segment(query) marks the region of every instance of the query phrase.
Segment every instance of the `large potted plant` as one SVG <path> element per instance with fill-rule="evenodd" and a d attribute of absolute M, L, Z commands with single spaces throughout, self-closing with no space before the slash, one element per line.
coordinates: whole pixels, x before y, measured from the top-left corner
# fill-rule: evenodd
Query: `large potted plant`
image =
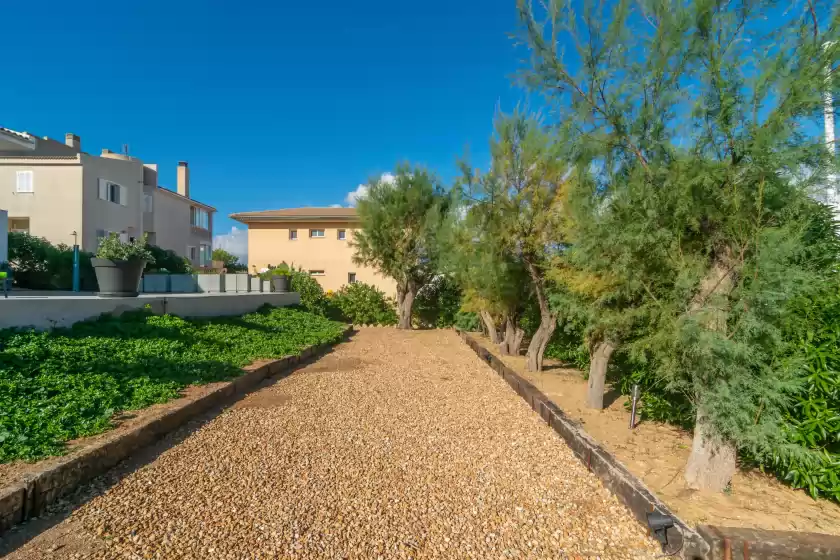
<path fill-rule="evenodd" d="M 99 288 L 98 295 L 113 297 L 138 297 L 139 284 L 142 273 L 147 263 L 153 263 L 154 259 L 146 244 L 146 236 L 127 242 L 120 241 L 119 234 L 113 233 L 101 241 L 95 256 L 90 260 L 96 275 Z"/>
<path fill-rule="evenodd" d="M 273 291 L 278 292 L 286 292 L 290 291 L 291 268 L 284 262 L 276 267 L 269 265 L 268 269 L 261 273 L 261 278 L 265 280 L 271 280 Z"/>

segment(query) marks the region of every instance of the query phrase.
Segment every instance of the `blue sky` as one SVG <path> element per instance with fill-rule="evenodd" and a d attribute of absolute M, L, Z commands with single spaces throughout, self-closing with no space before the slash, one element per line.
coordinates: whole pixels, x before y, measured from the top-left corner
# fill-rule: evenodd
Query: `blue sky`
<path fill-rule="evenodd" d="M 405 159 L 429 166 L 448 182 L 454 179 L 456 158 L 468 152 L 476 165 L 485 166 L 495 107 L 508 111 L 527 98 L 511 79 L 527 52 L 509 37 L 517 28 L 514 0 L 431 0 L 411 3 L 391 0 L 299 2 L 159 1 L 138 2 L 49 2 L 49 6 L 18 2 L 4 6 L 6 45 L 15 45 L 15 56 L 4 59 L 4 86 L 0 88 L 1 126 L 62 139 L 65 132 L 80 134 L 85 151 L 118 150 L 127 142 L 133 155 L 161 166 L 161 184 L 174 188 L 177 160 L 190 163 L 192 196 L 219 208 L 214 233 L 226 234 L 235 223 L 226 217 L 230 212 L 310 205 L 344 204 L 347 192 Z"/>

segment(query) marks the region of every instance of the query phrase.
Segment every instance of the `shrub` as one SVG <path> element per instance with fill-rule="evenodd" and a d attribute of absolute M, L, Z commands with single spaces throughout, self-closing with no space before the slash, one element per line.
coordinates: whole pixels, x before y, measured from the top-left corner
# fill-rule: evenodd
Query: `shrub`
<path fill-rule="evenodd" d="M 263 271 L 259 275 L 262 280 L 270 280 L 276 276 L 292 276 L 292 271 L 288 265 L 284 261 L 282 263 L 276 266 L 270 265 Z"/>
<path fill-rule="evenodd" d="M 100 243 L 96 253 L 97 258 L 117 261 L 124 260 L 144 260 L 149 264 L 154 264 L 154 258 L 148 247 L 145 234 L 131 242 L 122 242 L 118 233 L 112 233 L 105 237 Z"/>
<path fill-rule="evenodd" d="M 298 353 L 306 346 L 337 341 L 343 331 L 343 325 L 299 310 L 278 307 L 243 316 L 208 319 L 183 319 L 170 315 L 157 316 L 144 312 L 126 313 L 119 317 L 107 316 L 49 332 L 0 330 L 0 463 L 19 459 L 30 460 L 61 453 L 67 440 L 102 432 L 110 428 L 112 416 L 119 411 L 137 409 L 178 397 L 181 389 L 191 384 L 202 384 L 232 378 L 241 374 L 240 367 L 258 359 L 270 359 Z"/>
<path fill-rule="evenodd" d="M 301 270 L 292 270 L 291 275 L 291 290 L 300 293 L 301 307 L 308 311 L 322 316 L 326 315 L 329 307 L 327 299 L 322 288 L 315 278 L 306 272 Z"/>
<path fill-rule="evenodd" d="M 146 272 L 166 272 L 174 274 L 188 274 L 192 272 L 192 268 L 187 259 L 178 255 L 175 251 L 158 247 L 154 245 L 149 245 L 148 249 L 153 259 L 146 267 Z"/>
<path fill-rule="evenodd" d="M 20 288 L 43 290 L 72 290 L 73 251 L 71 247 L 61 244 L 54 246 L 46 240 L 25 233 L 9 232 L 8 239 L 9 263 L 13 271 L 13 283 Z M 97 290 L 95 273 L 90 263 L 91 254 L 80 250 L 80 286 L 82 290 Z"/>
<path fill-rule="evenodd" d="M 353 324 L 368 325 L 392 325 L 397 323 L 397 315 L 395 309 L 395 303 L 382 292 L 374 286 L 360 282 L 344 285 L 332 298 L 331 302 L 343 319 Z"/>
<path fill-rule="evenodd" d="M 481 323 L 478 314 L 474 312 L 458 311 L 455 316 L 454 326 L 461 330 L 469 332 L 477 332 L 481 330 Z"/>
<path fill-rule="evenodd" d="M 420 289 L 414 302 L 413 311 L 415 323 L 422 327 L 431 328 L 447 328 L 453 326 L 461 306 L 461 291 L 457 284 L 447 276 L 439 274 Z"/>

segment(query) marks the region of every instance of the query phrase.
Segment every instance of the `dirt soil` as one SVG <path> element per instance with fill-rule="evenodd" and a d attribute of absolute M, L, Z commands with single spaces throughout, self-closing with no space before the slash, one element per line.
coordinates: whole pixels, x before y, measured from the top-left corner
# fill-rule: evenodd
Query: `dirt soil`
<path fill-rule="evenodd" d="M 93 558 L 177 558 L 181 559 L 286 558 L 654 558 L 661 550 L 631 515 L 540 418 L 451 331 L 404 332 L 393 329 L 364 329 L 313 364 L 266 385 L 215 416 L 183 428 L 148 450 L 149 459 L 134 458 L 92 482 L 48 519 L 24 524 L 0 551 L 10 560 Z"/>
<path fill-rule="evenodd" d="M 691 434 L 667 425 L 651 421 L 639 423 L 633 431 L 629 429 L 630 414 L 625 406 L 628 399 L 607 387 L 605 404 L 610 403 L 603 412 L 585 408 L 587 381 L 579 370 L 568 368 L 553 360 L 545 360 L 543 373 L 526 372 L 525 357 L 502 356 L 496 351 L 496 356 L 536 386 L 570 416 L 580 421 L 587 432 L 617 457 L 661 499 L 687 523 L 812 532 L 840 535 L 840 505 L 826 500 L 813 500 L 806 492 L 785 486 L 774 477 L 755 470 L 739 470 L 731 483 L 731 493 L 702 492 L 688 488 L 682 475 L 691 447 Z M 495 346 L 485 337 L 470 334 L 480 340 L 486 349 L 493 351 Z"/>

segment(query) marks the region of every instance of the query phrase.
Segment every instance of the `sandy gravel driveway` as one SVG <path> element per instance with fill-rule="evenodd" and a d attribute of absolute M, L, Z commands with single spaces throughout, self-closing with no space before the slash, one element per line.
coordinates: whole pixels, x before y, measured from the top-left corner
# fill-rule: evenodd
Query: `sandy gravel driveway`
<path fill-rule="evenodd" d="M 579 556 L 609 558 L 653 558 L 659 550 L 626 510 L 574 457 L 565 445 L 508 386 L 450 331 L 405 332 L 366 328 L 319 361 L 252 394 L 173 445 L 162 444 L 157 458 L 119 479 L 119 469 L 90 486 L 106 489 L 7 557 L 16 560 L 43 558 L 193 558 L 561 558 Z"/>

